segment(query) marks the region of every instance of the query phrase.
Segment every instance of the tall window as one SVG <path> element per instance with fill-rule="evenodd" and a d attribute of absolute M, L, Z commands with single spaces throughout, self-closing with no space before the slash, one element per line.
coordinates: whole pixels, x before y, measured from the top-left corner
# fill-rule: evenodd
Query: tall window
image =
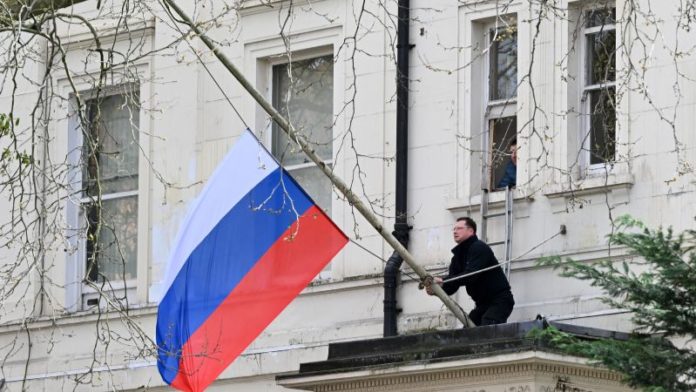
<path fill-rule="evenodd" d="M 586 11 L 583 18 L 584 26 L 583 30 L 584 48 L 583 64 L 584 78 L 582 93 L 582 105 L 584 113 L 583 139 L 582 146 L 590 166 L 595 165 L 603 165 L 614 161 L 616 150 L 616 113 L 615 109 L 616 51 L 615 8 L 602 8 Z"/>
<path fill-rule="evenodd" d="M 302 139 L 309 144 L 324 162 L 330 166 L 333 158 L 333 57 L 330 55 L 294 61 L 290 64 L 273 65 L 273 102 L 275 107 L 292 123 Z M 331 200 L 331 182 L 306 156 L 286 134 L 274 124 L 272 139 L 272 153 L 324 211 L 330 214 Z"/>
<path fill-rule="evenodd" d="M 510 142 L 516 138 L 517 127 L 516 119 L 517 81 L 517 32 L 515 20 L 505 19 L 503 24 L 499 23 L 487 29 L 489 48 L 488 75 L 489 84 L 486 111 L 486 119 L 488 127 L 487 147 L 488 155 L 488 189 L 496 189 L 504 175 L 510 158 L 509 152 Z"/>
<path fill-rule="evenodd" d="M 108 95 L 86 101 L 88 128 L 83 134 L 82 156 L 83 160 L 82 191 L 81 205 L 87 228 L 87 237 L 85 253 L 87 280 L 98 283 L 109 282 L 110 284 L 122 282 L 134 281 L 136 277 L 138 189 L 138 158 L 139 96 L 137 91 L 124 94 Z"/>

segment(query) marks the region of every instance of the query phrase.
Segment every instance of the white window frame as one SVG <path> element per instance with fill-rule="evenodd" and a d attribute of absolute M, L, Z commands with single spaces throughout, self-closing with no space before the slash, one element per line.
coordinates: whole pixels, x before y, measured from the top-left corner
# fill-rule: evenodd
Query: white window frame
<path fill-rule="evenodd" d="M 267 81 L 267 98 L 269 102 L 273 102 L 274 83 L 273 70 L 275 66 L 303 60 L 326 56 L 330 56 L 334 57 L 333 46 L 324 46 L 326 47 L 315 48 L 291 53 L 290 61 L 288 61 L 287 56 L 279 56 L 267 59 L 266 79 Z M 273 125 L 272 121 L 268 123 L 265 133 L 264 143 L 269 147 L 269 151 L 273 152 Z M 317 280 L 326 280 L 332 278 L 332 265 L 330 262 L 317 276 Z M 312 162 L 298 164 L 285 166 L 284 167 L 291 175 L 294 170 L 308 168 L 316 165 Z M 332 155 L 330 159 L 323 160 L 324 163 L 333 167 L 335 158 L 335 152 L 332 147 Z M 333 199 L 331 196 L 331 204 L 325 212 L 329 217 L 332 217 L 334 204 Z M 334 68 L 332 78 L 334 85 L 334 91 L 336 84 L 336 68 L 334 63 Z M 335 121 L 335 105 L 332 105 L 332 116 Z M 333 127 L 331 131 L 333 137 L 334 133 Z"/>
<path fill-rule="evenodd" d="M 66 205 L 66 263 L 65 276 L 66 288 L 65 292 L 66 310 L 70 312 L 88 311 L 98 308 L 106 308 L 104 297 L 97 304 L 87 305 L 87 301 L 100 298 L 99 292 L 83 282 L 87 267 L 86 217 L 82 205 L 91 199 L 82 195 L 82 167 L 80 163 L 82 155 L 83 136 L 76 109 L 76 102 L 70 82 L 60 79 L 59 84 L 67 97 L 68 115 L 65 121 L 57 121 L 54 128 L 58 132 L 65 132 L 65 126 L 68 130 L 66 143 L 68 160 L 70 167 L 69 174 L 70 195 Z M 139 124 L 139 139 L 138 186 L 136 190 L 102 195 L 102 201 L 136 194 L 138 201 L 137 218 L 137 229 L 136 278 L 128 280 L 110 281 L 108 286 L 104 286 L 103 292 L 107 292 L 118 298 L 126 298 L 129 307 L 133 308 L 147 303 L 149 276 L 148 256 L 149 252 L 149 235 L 147 231 L 149 224 L 147 201 L 150 195 L 146 185 L 150 183 L 147 159 L 143 156 L 143 152 L 151 152 L 149 136 L 151 127 L 143 103 L 149 95 L 151 86 L 146 82 L 136 83 L 125 81 L 121 83 L 115 82 L 101 89 L 101 96 L 121 94 L 127 84 L 132 91 L 133 86 L 138 86 L 140 99 Z M 86 77 L 74 80 L 74 82 L 84 103 L 95 95 L 91 85 L 92 78 Z M 140 74 L 149 71 L 149 64 L 139 64 L 134 69 Z"/>
<path fill-rule="evenodd" d="M 492 176 L 493 148 L 492 150 L 493 136 L 491 129 L 491 124 L 495 120 L 511 117 L 517 117 L 517 106 L 518 98 L 517 91 L 514 97 L 503 99 L 491 100 L 490 96 L 491 80 L 491 50 L 493 46 L 492 35 L 493 30 L 505 28 L 500 22 L 501 19 L 507 19 L 514 24 L 515 29 L 518 34 L 516 43 L 519 49 L 519 29 L 517 23 L 517 17 L 514 15 L 506 15 L 496 18 L 494 21 L 484 24 L 483 29 L 485 36 L 484 42 L 488 51 L 483 58 L 483 67 L 484 81 L 482 90 L 483 92 L 483 103 L 482 107 L 484 111 L 482 117 L 485 130 L 485 134 L 482 139 L 483 143 L 482 153 L 486 153 L 486 178 L 482 180 L 482 186 L 485 183 L 490 192 L 502 191 L 495 188 L 497 184 L 491 183 Z M 519 55 L 518 57 L 517 71 L 519 71 Z M 517 137 L 518 130 L 516 128 L 515 133 Z M 519 88 L 519 79 L 517 85 Z"/>
<path fill-rule="evenodd" d="M 287 64 L 291 62 L 304 60 L 326 56 L 333 56 L 333 47 L 325 47 L 314 50 L 304 51 L 292 54 L 290 62 L 284 57 L 273 58 L 268 61 L 267 75 L 269 96 L 268 95 L 269 102 L 273 102 L 274 85 L 273 68 L 278 65 Z M 273 152 L 273 123 L 269 122 L 266 133 L 266 137 L 264 141 L 267 146 L 270 146 L 269 151 Z M 298 164 L 285 166 L 283 167 L 290 173 L 295 170 L 308 168 L 316 165 L 312 162 Z M 323 160 L 324 163 L 333 167 L 334 163 L 335 154 L 332 147 L 332 155 L 330 159 Z M 333 203 L 326 212 L 329 217 L 332 215 Z M 334 66 L 334 74 L 332 78 L 335 86 L 335 74 L 336 70 Z M 335 107 L 331 116 L 335 119 Z M 331 133 L 335 134 L 332 128 Z"/>
<path fill-rule="evenodd" d="M 76 110 L 75 96 L 71 96 L 70 101 L 71 111 L 69 121 L 70 131 L 73 137 L 69 138 L 69 148 L 72 154 L 76 154 L 72 160 L 73 172 L 71 176 L 73 185 L 73 194 L 80 194 L 69 203 L 75 204 L 72 213 L 73 227 L 77 227 L 81 231 L 86 230 L 85 206 L 93 201 L 93 197 L 85 196 L 82 192 L 83 184 L 82 167 L 81 162 L 84 142 L 83 135 Z M 104 201 L 134 196 L 138 197 L 138 208 L 136 214 L 138 225 L 136 260 L 136 279 L 108 281 L 108 285 L 101 291 L 108 291 L 115 297 L 121 298 L 126 297 L 129 304 L 137 302 L 137 291 L 140 271 L 140 249 L 142 245 L 140 239 L 140 233 L 142 229 L 139 223 L 142 212 L 142 199 L 140 189 L 140 178 L 142 170 L 141 159 L 139 159 L 138 170 L 138 185 L 135 190 L 102 194 L 100 199 Z M 76 297 L 78 304 L 73 310 L 88 310 L 96 306 L 105 307 L 104 303 L 100 301 L 99 291 L 80 281 L 79 292 Z M 141 86 L 135 83 L 124 83 L 103 88 L 100 93 L 101 97 L 119 95 L 126 91 L 138 91 L 141 103 L 139 103 L 139 129 L 143 121 Z M 87 238 L 81 232 L 73 262 L 79 277 L 85 278 L 87 270 Z M 96 95 L 94 90 L 85 90 L 80 93 L 81 98 L 85 104 Z M 95 299 L 97 303 L 91 304 Z"/>
<path fill-rule="evenodd" d="M 250 80 L 254 80 L 258 90 L 262 92 L 268 101 L 272 102 L 272 66 L 287 62 L 287 53 L 290 48 L 293 60 L 332 54 L 335 60 L 340 53 L 339 49 L 343 43 L 344 30 L 342 25 L 327 25 L 319 27 L 308 27 L 301 31 L 288 35 L 285 40 L 275 35 L 269 35 L 265 32 L 256 35 L 251 34 L 244 43 L 244 70 Z M 258 105 L 249 105 L 244 108 L 248 118 L 253 118 L 253 128 L 262 142 L 272 151 L 272 125 L 268 116 Z M 334 86 L 333 107 L 334 115 L 334 137 L 336 133 L 336 127 L 340 128 L 344 117 L 343 113 L 337 111 L 340 107 L 344 93 L 343 84 L 345 76 L 344 61 L 334 61 Z M 317 281 L 340 280 L 346 275 L 347 253 L 344 251 L 334 258 L 328 269 L 321 272 L 316 279 Z M 349 215 L 338 213 L 349 207 L 346 202 L 332 195 L 330 216 L 339 227 L 351 224 Z M 334 170 L 339 176 L 345 171 L 344 158 L 335 147 L 332 162 Z"/>
<path fill-rule="evenodd" d="M 65 156 L 68 165 L 66 193 L 68 198 L 64 202 L 64 238 L 65 252 L 52 276 L 55 282 L 61 283 L 55 293 L 56 297 L 61 298 L 66 314 L 84 311 L 92 312 L 105 307 L 106 300 L 102 300 L 98 306 L 83 307 L 83 292 L 90 294 L 82 282 L 86 266 L 84 225 L 80 226 L 80 206 L 82 178 L 82 168 L 79 164 L 82 152 L 82 134 L 75 111 L 75 100 L 72 94 L 79 93 L 82 100 L 90 98 L 96 81 L 103 80 L 102 95 L 130 83 L 138 83 L 140 101 L 139 124 L 137 241 L 137 280 L 134 288 L 128 288 L 127 304 L 130 309 L 146 306 L 149 300 L 148 293 L 157 291 L 152 282 L 152 274 L 157 264 L 151 263 L 150 205 L 151 193 L 150 175 L 153 152 L 152 143 L 154 121 L 149 114 L 149 109 L 155 99 L 153 93 L 153 57 L 155 30 L 154 21 L 143 21 L 134 24 L 127 34 L 121 34 L 104 26 L 101 36 L 102 44 L 107 43 L 116 50 L 127 51 L 133 39 L 138 39 L 145 54 L 135 61 L 113 67 L 104 80 L 100 79 L 100 63 L 91 61 L 84 63 L 85 56 L 93 46 L 93 34 L 87 28 L 71 26 L 71 33 L 63 39 L 67 65 L 81 71 L 70 76 L 57 73 L 55 80 L 56 91 L 64 99 L 54 100 L 52 110 L 65 115 L 56 117 L 47 124 L 49 133 L 56 136 L 46 145 L 52 156 Z M 117 289 L 115 282 L 113 288 Z"/>
<path fill-rule="evenodd" d="M 599 32 L 616 31 L 616 21 L 615 24 L 590 27 L 585 26 L 586 19 L 586 14 L 591 11 L 597 9 L 609 9 L 613 8 L 616 16 L 616 7 L 612 4 L 606 4 L 591 8 L 580 9 L 580 21 L 584 23 L 581 27 L 581 33 L 578 35 L 580 51 L 580 55 L 578 61 L 578 70 L 580 85 L 579 107 L 581 108 L 580 122 L 579 143 L 582 153 L 579 157 L 581 161 L 581 168 L 584 168 L 586 175 L 591 177 L 606 174 L 612 170 L 616 162 L 616 157 L 618 144 L 615 144 L 614 159 L 609 162 L 591 164 L 591 150 L 590 135 L 592 123 L 591 118 L 592 107 L 589 97 L 591 92 L 599 91 L 605 88 L 613 88 L 616 98 L 616 74 L 614 81 L 590 85 L 586 84 L 588 79 L 589 65 L 587 62 L 588 58 L 588 50 L 587 39 L 588 35 L 595 34 Z M 617 62 L 617 56 L 615 53 L 613 61 Z M 618 127 L 615 127 L 615 132 L 618 132 Z M 616 140 L 618 135 L 614 135 Z M 615 123 L 618 119 L 619 118 L 615 118 Z"/>

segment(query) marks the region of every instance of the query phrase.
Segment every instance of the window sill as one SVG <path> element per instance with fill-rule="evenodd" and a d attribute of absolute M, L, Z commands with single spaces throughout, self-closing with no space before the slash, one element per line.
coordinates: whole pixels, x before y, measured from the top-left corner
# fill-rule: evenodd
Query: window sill
<path fill-rule="evenodd" d="M 629 190 L 634 184 L 634 178 L 631 174 L 623 173 L 613 174 L 613 173 L 590 176 L 569 182 L 550 184 L 545 190 L 544 195 L 551 201 L 554 212 L 568 211 L 568 205 L 578 198 L 603 194 L 609 195 L 609 201 L 612 206 L 629 203 Z"/>
<path fill-rule="evenodd" d="M 106 310 L 96 307 L 92 309 L 70 312 L 68 311 L 51 315 L 36 317 L 18 322 L 11 322 L 0 325 L 0 333 L 6 333 L 11 331 L 15 331 L 19 328 L 42 329 L 58 326 L 65 327 L 83 324 L 91 324 L 98 320 L 118 320 L 124 315 L 115 310 Z M 157 314 L 157 304 L 148 303 L 150 304 L 131 304 L 128 309 L 128 316 L 134 319 Z"/>
<path fill-rule="evenodd" d="M 634 183 L 634 179 L 632 175 L 628 174 L 609 174 L 607 175 L 602 174 L 598 175 L 590 176 L 571 182 L 566 182 L 562 184 L 551 184 L 544 193 L 545 197 L 552 198 L 567 197 L 578 196 L 608 192 L 618 189 L 630 188 Z"/>
<path fill-rule="evenodd" d="M 122 282 L 121 282 L 113 287 L 105 288 L 102 290 L 96 290 L 92 287 L 83 284 L 81 307 L 81 311 L 90 311 L 98 307 L 103 312 L 111 306 L 119 306 L 127 304 L 129 309 L 134 305 L 138 305 L 135 281 L 126 282 L 125 288 Z"/>
<path fill-rule="evenodd" d="M 102 292 L 107 293 L 111 292 L 115 292 L 121 290 L 135 289 L 137 285 L 137 279 L 130 279 L 125 281 L 119 280 L 110 281 L 108 284 L 101 282 L 92 282 L 92 285 L 83 283 L 82 294 L 90 294 Z M 91 286 L 103 286 L 103 289 L 96 289 Z"/>
<path fill-rule="evenodd" d="M 446 202 L 446 209 L 453 213 L 476 211 L 480 210 L 481 202 L 481 194 L 476 194 L 467 199 L 451 199 Z M 513 209 L 517 217 L 517 212 L 521 210 L 516 207 L 527 205 L 534 200 L 533 196 L 525 191 L 518 188 L 513 190 L 513 200 L 516 208 Z M 505 208 L 505 190 L 490 192 L 489 195 L 489 210 Z"/>

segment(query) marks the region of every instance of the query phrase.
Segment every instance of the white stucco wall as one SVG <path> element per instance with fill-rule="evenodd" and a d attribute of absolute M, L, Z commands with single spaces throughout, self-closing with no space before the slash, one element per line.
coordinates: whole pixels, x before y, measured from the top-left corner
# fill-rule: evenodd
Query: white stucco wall
<path fill-rule="evenodd" d="M 531 320 L 538 314 L 566 322 L 612 329 L 630 329 L 629 315 L 610 309 L 598 300 L 602 293 L 582 282 L 557 277 L 552 270 L 534 266 L 537 257 L 558 254 L 589 261 L 607 257 L 606 237 L 611 231 L 611 219 L 628 212 L 651 226 L 673 226 L 676 231 L 692 227 L 696 208 L 694 173 L 678 175 L 673 133 L 680 140 L 681 161 L 696 163 L 696 134 L 693 130 L 696 96 L 694 82 L 679 77 L 679 98 L 675 98 L 676 69 L 696 80 L 695 59 L 690 55 L 673 60 L 675 4 L 652 9 L 661 19 L 662 34 L 647 56 L 644 79 L 628 79 L 629 86 L 646 83 L 652 105 L 639 92 L 628 89 L 621 102 L 619 124 L 625 155 L 609 177 L 578 178 L 571 184 L 562 173 L 571 165 L 568 139 L 573 129 L 566 59 L 571 34 L 566 20 L 548 15 L 535 35 L 536 9 L 518 0 L 509 8 L 518 18 L 519 76 L 530 67 L 534 90 L 523 82 L 518 93 L 520 160 L 514 214 L 512 284 L 517 305 L 509 321 Z M 156 309 L 169 250 L 190 202 L 244 126 L 186 43 L 151 53 L 170 44 L 175 34 L 160 6 L 153 3 L 154 16 L 140 16 L 137 32 L 145 43 L 141 58 L 131 66 L 141 74 L 141 118 L 140 209 L 138 278 L 131 318 L 153 340 Z M 476 25 L 496 15 L 495 2 L 412 1 L 409 163 L 409 210 L 412 215 L 411 252 L 430 271 L 442 271 L 450 257 L 452 221 L 460 215 L 471 215 L 478 220 L 479 192 L 475 119 L 482 80 L 477 77 L 473 31 Z M 360 158 L 363 184 L 354 189 L 380 201 L 384 225 L 393 225 L 395 125 L 394 47 L 395 19 L 372 1 L 365 5 L 370 12 L 359 14 L 359 3 L 342 0 L 323 0 L 297 4 L 288 29 L 291 50 L 334 52 L 335 169 L 347 182 L 352 178 L 357 154 L 341 143 L 353 137 L 358 152 L 379 159 Z M 73 389 L 75 377 L 93 367 L 93 378 L 76 389 L 95 390 L 153 388 L 162 386 L 152 355 L 133 360 L 142 344 L 114 341 L 106 352 L 108 366 L 93 362 L 95 337 L 105 329 L 131 335 L 116 313 L 98 316 L 94 311 L 63 312 L 63 306 L 70 306 L 71 273 L 75 269 L 73 256 L 57 246 L 47 254 L 50 299 L 41 311 L 30 307 L 39 290 L 34 273 L 20 284 L 28 290 L 7 299 L 0 315 L 0 350 L 6 358 L 1 370 L 10 390 L 21 390 L 24 379 L 29 390 Z M 325 359 L 329 342 L 379 337 L 382 332 L 382 261 L 351 243 L 332 262 L 330 276 L 307 288 L 223 374 L 212 390 L 262 391 L 283 389 L 275 385 L 274 375 L 295 371 L 300 363 Z M 252 3 L 237 16 L 228 15 L 209 34 L 224 43 L 223 52 L 268 96 L 267 65 L 286 50 L 278 34 L 283 12 L 274 0 L 271 7 Z M 399 290 L 399 331 L 410 334 L 424 329 L 458 327 L 439 301 L 417 290 L 409 272 Z M 188 40 L 251 128 L 263 138 L 268 136 L 267 117 L 197 39 Z M 370 226 L 334 194 L 332 218 L 351 237 L 385 259 L 391 252 Z M 48 149 L 56 163 L 68 153 L 68 107 L 65 100 L 53 102 Z M 74 25 L 65 31 L 68 63 L 79 70 L 90 42 L 83 27 Z M 36 87 L 24 81 L 15 96 L 14 116 L 25 119 L 38 95 Z M 67 79 L 58 71 L 53 82 L 64 99 L 69 92 Z M 0 113 L 11 109 L 11 91 L 6 85 L 0 95 Z M 22 72 L 37 81 L 41 74 L 40 64 L 28 63 Z M 689 47 L 696 42 L 694 33 L 679 32 L 679 46 Z M 88 2 L 74 7 L 74 12 L 95 17 L 94 4 Z M 489 240 L 503 236 L 501 225 L 490 223 Z M 12 264 L 14 251 L 2 249 L 0 261 Z M 454 296 L 466 310 L 472 305 L 464 292 Z M 638 47 L 629 57 L 637 62 L 645 57 Z M 492 209 L 501 209 L 500 195 L 492 195 Z M 568 234 L 550 239 L 562 225 L 566 225 Z M 358 52 L 352 53 L 358 16 Z M 669 120 L 675 110 L 674 131 L 656 110 Z M 98 345 L 96 356 L 103 361 L 104 346 Z M 611 254 L 621 258 L 625 250 L 612 248 Z M 98 64 L 89 63 L 86 73 L 94 73 Z M 626 65 L 625 55 L 617 61 L 620 69 Z M 66 194 L 57 193 L 48 198 L 57 201 Z M 540 109 L 533 112 L 532 92 Z M 10 210 L 4 197 L 0 211 Z M 395 13 L 396 4 L 388 3 L 389 13 Z M 542 146 L 537 135 L 548 136 Z M 532 57 L 531 42 L 538 43 Z"/>

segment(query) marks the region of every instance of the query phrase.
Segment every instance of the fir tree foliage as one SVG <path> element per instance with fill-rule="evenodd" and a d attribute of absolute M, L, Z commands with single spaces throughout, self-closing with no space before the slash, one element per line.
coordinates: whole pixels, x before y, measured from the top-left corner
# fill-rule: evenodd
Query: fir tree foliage
<path fill-rule="evenodd" d="M 538 264 L 552 267 L 560 271 L 560 275 L 589 281 L 591 285 L 602 288 L 606 294 L 602 300 L 616 308 L 630 311 L 635 328 L 628 340 L 584 340 L 551 327 L 533 334 L 537 338 L 543 338 L 555 347 L 570 354 L 585 356 L 625 375 L 625 382 L 633 387 L 652 392 L 696 391 L 696 353 L 693 339 L 696 333 L 696 230 L 688 230 L 676 235 L 671 228 L 650 229 L 641 222 L 629 216 L 621 216 L 615 233 L 609 236 L 610 246 L 625 246 L 629 251 L 629 257 L 620 262 L 607 260 L 595 263 L 587 263 L 556 257 L 540 259 Z M 680 341 L 679 348 L 671 341 Z"/>

